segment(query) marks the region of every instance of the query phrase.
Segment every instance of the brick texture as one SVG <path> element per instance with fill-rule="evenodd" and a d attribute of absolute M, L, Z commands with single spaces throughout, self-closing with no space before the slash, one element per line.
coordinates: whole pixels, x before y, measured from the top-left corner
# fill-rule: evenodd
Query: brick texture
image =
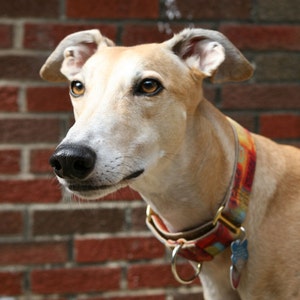
<path fill-rule="evenodd" d="M 62 293 L 62 294 L 69 293 L 77 293 L 96 292 L 110 290 L 117 290 L 120 286 L 120 268 L 90 268 L 84 267 L 86 268 L 66 269 L 42 270 L 34 270 L 31 275 L 32 288 L 33 292 L 41 294 Z"/>
<path fill-rule="evenodd" d="M 145 224 L 146 205 L 138 193 L 129 188 L 125 188 L 95 201 L 83 200 L 69 195 L 59 184 L 48 161 L 57 145 L 74 121 L 67 83 L 51 83 L 42 81 L 39 75 L 40 67 L 59 42 L 67 35 L 77 31 L 96 28 L 119 45 L 130 46 L 141 43 L 161 42 L 172 37 L 175 32 L 187 27 L 198 27 L 220 30 L 239 48 L 255 67 L 254 77 L 245 83 L 216 85 L 204 82 L 204 96 L 226 114 L 250 130 L 280 142 L 300 146 L 300 83 L 300 4 L 299 0 L 128 0 L 9 0 L 0 0 L 0 221 L 0 297 L 12 297 L 16 300 L 39 299 L 74 300 L 188 300 L 203 299 L 201 284 L 197 280 L 191 288 L 180 286 L 174 279 L 170 269 L 170 254 L 149 232 Z M 192 271 L 189 265 L 183 264 L 181 272 L 189 278 Z"/>

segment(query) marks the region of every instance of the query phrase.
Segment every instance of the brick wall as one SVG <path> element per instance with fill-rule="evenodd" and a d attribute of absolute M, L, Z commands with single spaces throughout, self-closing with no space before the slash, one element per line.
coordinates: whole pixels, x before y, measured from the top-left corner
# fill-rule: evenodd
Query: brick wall
<path fill-rule="evenodd" d="M 300 51 L 300 2 L 296 0 L 127 0 L 0 0 L 0 299 L 64 299 L 165 300 L 202 299 L 200 286 L 197 282 L 190 287 L 179 287 L 171 275 L 168 259 L 169 253 L 153 238 L 144 225 L 144 204 L 136 193 L 127 189 L 96 202 L 75 202 L 63 195 L 47 163 L 51 152 L 64 135 L 73 120 L 67 90 L 64 85 L 53 85 L 40 80 L 38 73 L 40 67 L 49 53 L 64 36 L 75 31 L 91 28 L 99 28 L 103 33 L 119 44 L 130 45 L 144 42 L 161 41 L 170 37 L 172 32 L 190 26 L 218 29 L 227 35 L 243 52 L 256 67 L 255 77 L 245 84 L 228 84 L 221 86 L 207 85 L 207 96 L 221 109 L 251 130 L 268 136 L 281 142 L 300 145 Z"/>

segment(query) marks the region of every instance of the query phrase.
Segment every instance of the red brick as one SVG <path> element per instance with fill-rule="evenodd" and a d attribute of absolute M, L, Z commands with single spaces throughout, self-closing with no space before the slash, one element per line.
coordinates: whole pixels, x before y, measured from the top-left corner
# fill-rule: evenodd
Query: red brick
<path fill-rule="evenodd" d="M 111 19 L 118 19 L 122 18 L 129 19 L 135 18 L 142 19 L 155 19 L 159 17 L 159 0 L 142 0 L 144 1 L 136 0 L 125 1 L 123 0 L 89 0 L 89 5 L 86 5 L 86 0 L 66 0 L 66 15 L 71 18 L 88 18 Z"/>
<path fill-rule="evenodd" d="M 146 213 L 146 203 L 144 207 L 132 208 L 131 223 L 132 229 L 135 231 L 143 231 L 147 230 L 147 227 L 145 223 Z"/>
<path fill-rule="evenodd" d="M 118 238 L 96 239 L 80 239 L 76 240 L 75 244 L 76 252 L 76 261 L 81 262 L 100 262 L 110 260 L 132 260 L 145 259 L 158 258 L 163 256 L 165 252 L 165 248 L 156 238 L 136 237 L 131 237 L 129 238 Z"/>
<path fill-rule="evenodd" d="M 270 138 L 277 139 L 295 139 L 300 138 L 300 116 L 291 114 L 279 114 L 274 115 L 262 115 L 260 118 L 260 133 Z"/>
<path fill-rule="evenodd" d="M 272 84 L 274 85 L 267 84 L 235 85 L 229 84 L 231 85 L 225 85 L 222 89 L 222 104 L 221 109 L 237 109 L 241 110 L 248 109 L 299 109 L 300 107 L 299 95 L 300 93 L 300 86 L 297 84 Z"/>
<path fill-rule="evenodd" d="M 267 25 L 263 26 L 255 25 L 223 25 L 218 29 L 223 33 L 240 49 L 247 50 L 283 50 L 300 51 L 300 26 L 284 25 Z"/>
<path fill-rule="evenodd" d="M 145 265 L 137 265 L 129 267 L 128 272 L 128 286 L 130 289 L 143 288 L 157 288 L 176 287 L 180 285 L 175 279 L 171 271 L 170 265 L 149 265 L 143 264 Z M 194 271 L 190 265 L 186 265 L 179 266 L 179 271 L 182 276 L 191 277 Z M 199 283 L 199 279 L 195 279 L 195 283 Z"/>
<path fill-rule="evenodd" d="M 33 17 L 44 18 L 59 17 L 59 8 L 60 0 L 43 1 L 45 0 L 11 0 L 9 1 L 1 1 L 1 5 L 0 16 L 3 17 L 17 18 L 24 17 Z"/>
<path fill-rule="evenodd" d="M 118 268 L 108 268 L 100 267 L 98 268 L 87 267 L 83 268 L 62 269 L 46 270 L 33 270 L 31 274 L 31 281 L 32 291 L 39 294 L 74 293 L 99 292 L 103 291 L 119 289 L 120 285 L 121 270 Z"/>
<path fill-rule="evenodd" d="M 1 219 L 0 226 L 0 234 L 1 236 L 8 235 L 22 235 L 23 231 L 23 225 L 24 221 L 23 220 L 23 216 L 22 212 L 18 211 L 4 211 L 0 212 L 0 221 Z"/>
<path fill-rule="evenodd" d="M 45 24 L 27 23 L 24 27 L 25 32 L 24 35 L 24 41 L 23 43 L 25 48 L 36 49 L 49 49 L 53 50 L 60 41 L 68 35 L 75 32 L 94 28 L 100 30 L 103 35 L 115 41 L 117 32 L 116 26 L 112 25 L 102 24 L 102 25 L 98 23 L 86 25 L 79 24 L 67 24 L 49 23 Z"/>
<path fill-rule="evenodd" d="M 31 112 L 69 112 L 72 110 L 72 106 L 70 100 L 68 89 L 67 85 L 66 87 L 29 87 L 26 94 L 27 104 L 27 110 Z"/>
<path fill-rule="evenodd" d="M 5 143 L 43 143 L 41 142 L 57 143 L 60 138 L 60 123 L 59 119 L 52 118 L 34 119 L 0 119 L 0 142 Z"/>
<path fill-rule="evenodd" d="M 0 264 L 4 265 L 29 264 L 55 263 L 59 263 L 67 261 L 68 257 L 68 246 L 66 242 L 33 242 L 29 243 L 21 242 L 16 243 L 0 243 Z"/>
<path fill-rule="evenodd" d="M 52 168 L 49 163 L 49 159 L 53 153 L 55 149 L 35 149 L 37 150 L 32 150 L 30 154 L 30 170 L 31 172 L 39 174 L 44 173 L 48 173 L 53 171 Z"/>
<path fill-rule="evenodd" d="M 45 61 L 47 57 L 46 56 L 30 55 L 14 55 L 0 55 L 0 66 L 1 64 L 0 73 L 0 79 L 21 80 L 22 82 L 25 80 L 41 80 L 39 75 L 39 71 L 41 67 Z"/>
<path fill-rule="evenodd" d="M 13 27 L 10 25 L 5 25 L 1 24 L 0 27 L 0 48 L 8 48 L 12 47 L 12 41 L 13 31 Z"/>
<path fill-rule="evenodd" d="M 106 196 L 98 200 L 112 201 L 116 201 L 121 200 L 119 201 L 130 200 L 140 200 L 142 199 L 139 193 L 128 187 L 126 187 Z"/>
<path fill-rule="evenodd" d="M 7 174 L 15 174 L 19 172 L 20 170 L 20 157 L 21 153 L 20 150 L 0 150 L 0 173 Z"/>
<path fill-rule="evenodd" d="M 248 0 L 209 0 L 211 1 L 203 0 L 177 0 L 176 4 L 182 18 L 191 20 L 200 19 L 201 21 L 209 19 L 216 20 L 225 19 L 234 20 L 232 19 L 242 20 L 251 18 L 252 1 Z M 168 16 L 168 7 L 165 7 L 165 15 Z"/>
<path fill-rule="evenodd" d="M 16 295 L 20 295 L 22 294 L 22 290 L 23 274 L 20 272 L 8 272 L 2 271 L 4 272 L 0 272 L 0 295 L 7 295 L 11 296 Z"/>
<path fill-rule="evenodd" d="M 0 105 L 0 111 L 7 112 L 14 112 L 18 111 L 18 88 L 9 86 L 1 86 L 0 89 L 0 100 L 1 98 Z"/>
<path fill-rule="evenodd" d="M 34 180 L 0 180 L 0 195 L 1 193 L 0 203 L 54 203 L 60 201 L 61 197 L 61 192 L 57 185 L 53 180 L 43 179 L 38 179 Z"/>
<path fill-rule="evenodd" d="M 55 209 L 37 210 L 33 212 L 32 231 L 34 235 L 52 235 L 56 234 L 63 235 L 91 233 L 108 232 L 110 233 L 122 231 L 125 220 L 124 210 L 115 208 L 83 209 L 73 209 L 71 205 L 68 209 Z"/>

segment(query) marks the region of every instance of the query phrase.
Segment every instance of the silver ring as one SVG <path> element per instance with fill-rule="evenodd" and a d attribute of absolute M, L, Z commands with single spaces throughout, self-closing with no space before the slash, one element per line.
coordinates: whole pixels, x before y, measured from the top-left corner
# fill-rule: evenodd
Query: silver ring
<path fill-rule="evenodd" d="M 183 245 L 184 244 L 180 243 L 174 248 L 172 252 L 171 269 L 174 276 L 177 281 L 182 284 L 191 284 L 199 275 L 201 271 L 202 265 L 203 264 L 199 263 L 198 262 L 196 271 L 192 278 L 186 279 L 181 278 L 177 271 L 177 256 Z"/>

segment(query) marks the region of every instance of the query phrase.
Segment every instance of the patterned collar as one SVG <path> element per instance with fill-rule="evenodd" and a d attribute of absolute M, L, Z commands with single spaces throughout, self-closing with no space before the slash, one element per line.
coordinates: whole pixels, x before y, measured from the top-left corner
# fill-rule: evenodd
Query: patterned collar
<path fill-rule="evenodd" d="M 254 141 L 249 131 L 248 131 L 233 120 L 228 118 L 232 126 L 235 135 L 236 145 L 236 150 L 235 173 L 231 181 L 228 195 L 213 220 L 191 230 L 177 233 L 170 233 L 160 217 L 148 206 L 146 224 L 157 238 L 169 248 L 173 250 L 172 263 L 172 270 L 177 280 L 183 283 L 190 283 L 200 272 L 202 262 L 212 260 L 215 256 L 223 251 L 229 246 L 233 249 L 233 244 L 236 240 L 241 241 L 245 241 L 245 231 L 242 225 L 245 220 L 254 177 L 256 161 L 256 151 Z M 177 253 L 187 259 L 198 263 L 198 270 L 194 277 L 189 280 L 181 279 L 176 270 L 176 259 Z M 233 263 L 241 257 L 233 257 L 232 261 L 233 275 L 231 272 L 231 279 L 233 287 L 236 288 L 239 282 L 240 272 L 238 264 Z M 248 259 L 244 254 L 244 260 Z M 239 256 L 241 251 L 239 250 Z"/>

